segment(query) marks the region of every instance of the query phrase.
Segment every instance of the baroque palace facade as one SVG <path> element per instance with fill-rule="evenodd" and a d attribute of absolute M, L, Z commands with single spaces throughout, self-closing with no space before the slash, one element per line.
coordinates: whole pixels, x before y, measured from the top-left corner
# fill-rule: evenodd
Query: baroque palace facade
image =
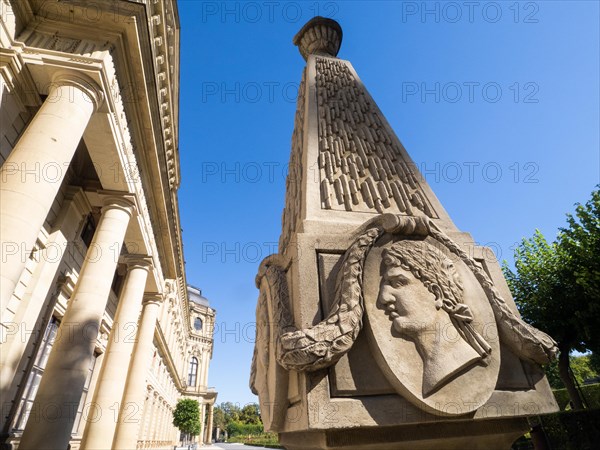
<path fill-rule="evenodd" d="M 0 0 L 0 72 L 1 130 L 0 137 L 1 313 L 0 384 L 2 403 L 0 441 L 4 448 L 29 450 L 171 448 L 181 439 L 172 422 L 172 412 L 179 398 L 199 399 L 202 413 L 200 443 L 212 440 L 212 411 L 217 392 L 207 387 L 215 313 L 199 290 L 186 284 L 177 191 L 180 181 L 178 154 L 179 24 L 176 0 Z"/>

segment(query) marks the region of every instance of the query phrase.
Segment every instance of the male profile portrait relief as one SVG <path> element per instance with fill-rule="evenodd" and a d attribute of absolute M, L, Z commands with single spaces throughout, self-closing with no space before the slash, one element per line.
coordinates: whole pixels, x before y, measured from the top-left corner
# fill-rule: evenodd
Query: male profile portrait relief
<path fill-rule="evenodd" d="M 472 327 L 473 315 L 468 305 L 462 303 L 463 285 L 451 259 L 433 246 L 423 241 L 402 240 L 396 243 L 384 251 L 382 265 L 383 274 L 377 305 L 384 309 L 392 322 L 392 333 L 398 337 L 413 341 L 423 361 L 423 380 L 422 395 L 425 397 L 463 370 L 477 363 L 485 364 L 491 348 L 481 335 Z"/>

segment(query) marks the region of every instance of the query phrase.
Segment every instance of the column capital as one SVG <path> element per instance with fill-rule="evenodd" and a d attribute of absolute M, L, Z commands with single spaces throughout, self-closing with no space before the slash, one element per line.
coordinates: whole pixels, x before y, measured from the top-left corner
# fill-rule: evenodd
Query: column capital
<path fill-rule="evenodd" d="M 93 79 L 79 72 L 64 69 L 56 72 L 52 78 L 52 84 L 56 86 L 71 86 L 76 88 L 84 93 L 94 105 L 94 111 L 98 111 L 104 102 L 105 95 L 100 87 Z"/>
<path fill-rule="evenodd" d="M 131 218 L 136 208 L 136 204 L 133 196 L 129 195 L 109 195 L 104 198 L 102 204 L 102 212 L 112 209 L 120 209 L 128 213 Z"/>
<path fill-rule="evenodd" d="M 82 219 L 92 211 L 92 207 L 84 191 L 81 187 L 70 185 L 66 187 L 63 205 L 59 213 L 52 223 L 52 231 L 60 230 L 67 240 L 73 240 L 75 237 Z"/>
<path fill-rule="evenodd" d="M 143 301 L 143 305 L 152 304 L 159 305 L 163 303 L 164 297 L 162 294 L 158 293 L 145 293 L 144 296 Z"/>
<path fill-rule="evenodd" d="M 64 198 L 73 202 L 73 204 L 77 209 L 78 212 L 83 216 L 89 214 L 90 211 L 92 211 L 92 207 L 84 191 L 81 187 L 77 186 L 70 185 L 66 187 Z"/>
<path fill-rule="evenodd" d="M 136 269 L 137 268 L 146 270 L 150 272 L 153 266 L 152 258 L 147 255 L 132 254 L 128 254 L 123 257 L 122 262 L 126 264 L 128 270 Z"/>

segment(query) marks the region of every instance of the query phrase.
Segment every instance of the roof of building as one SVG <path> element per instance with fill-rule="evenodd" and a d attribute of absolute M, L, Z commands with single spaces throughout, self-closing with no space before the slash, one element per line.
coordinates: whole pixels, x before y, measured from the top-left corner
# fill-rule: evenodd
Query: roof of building
<path fill-rule="evenodd" d="M 187 287 L 189 301 L 199 305 L 209 307 L 209 300 L 202 295 L 202 291 L 198 288 L 188 284 Z"/>

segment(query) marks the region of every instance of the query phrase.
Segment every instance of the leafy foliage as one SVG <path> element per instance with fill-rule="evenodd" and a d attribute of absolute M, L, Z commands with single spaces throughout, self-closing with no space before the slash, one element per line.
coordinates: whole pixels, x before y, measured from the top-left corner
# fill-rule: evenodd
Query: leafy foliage
<path fill-rule="evenodd" d="M 561 229 L 561 234 L 559 239 L 560 245 L 566 258 L 565 263 L 567 270 L 572 276 L 577 287 L 576 291 L 582 295 L 581 308 L 576 312 L 578 320 L 582 326 L 581 334 L 586 346 L 593 351 L 600 352 L 600 189 L 592 192 L 592 198 L 584 205 L 577 205 L 575 215 L 567 214 L 568 227 Z"/>
<path fill-rule="evenodd" d="M 600 410 L 596 409 L 591 409 L 584 411 L 562 411 L 558 413 L 540 416 L 541 425 L 549 442 L 549 448 L 558 449 L 571 450 L 590 449 L 597 448 L 597 445 L 600 440 Z"/>
<path fill-rule="evenodd" d="M 539 422 L 541 430 L 544 435 L 545 444 L 543 448 L 567 450 L 578 450 L 598 448 L 598 443 L 600 440 L 600 409 L 591 409 L 583 411 L 562 411 L 555 413 L 538 416 L 535 422 Z M 528 433 L 515 442 L 511 448 L 514 450 L 528 450 L 534 448 L 534 444 Z"/>
<path fill-rule="evenodd" d="M 225 421 L 225 425 L 232 421 L 239 421 L 241 411 L 240 406 L 231 402 L 223 402 L 215 408 L 215 412 L 217 409 L 221 410 Z"/>
<path fill-rule="evenodd" d="M 259 405 L 256 403 L 249 403 L 242 408 L 240 414 L 240 422 L 247 424 L 262 424 L 260 416 Z"/>
<path fill-rule="evenodd" d="M 560 344 L 567 345 L 570 349 L 585 350 L 582 340 L 578 335 L 578 324 L 575 312 L 581 309 L 581 292 L 577 289 L 573 289 L 574 280 L 564 263 L 565 259 L 564 253 L 557 243 L 548 243 L 540 231 L 536 230 L 532 238 L 522 240 L 521 245 L 515 249 L 515 263 L 516 273 L 511 271 L 505 263 L 503 267 L 504 274 L 523 318 L 530 324 L 547 332 Z"/>
<path fill-rule="evenodd" d="M 590 380 L 594 378 L 598 377 L 598 373 L 594 370 L 590 364 L 590 355 L 584 355 L 577 357 L 571 357 L 570 364 L 572 370 L 575 377 L 579 384 L 583 384 L 586 380 Z"/>
<path fill-rule="evenodd" d="M 264 432 L 264 429 L 262 423 L 258 424 L 248 424 L 240 422 L 230 422 L 227 426 L 227 431 L 229 436 L 248 435 L 258 435 Z"/>
<path fill-rule="evenodd" d="M 201 432 L 200 419 L 200 412 L 198 400 L 188 399 L 179 400 L 173 413 L 173 425 L 175 426 L 184 433 L 192 435 L 197 435 Z"/>
<path fill-rule="evenodd" d="M 583 351 L 588 349 L 600 351 L 600 190 L 595 190 L 586 205 L 577 204 L 575 215 L 567 214 L 568 227 L 561 229 L 556 241 L 549 244 L 540 231 L 536 230 L 532 238 L 523 240 L 515 252 L 515 273 L 504 262 L 503 271 L 523 318 L 531 324 L 548 332 L 565 348 Z"/>
<path fill-rule="evenodd" d="M 220 429 L 223 430 L 226 428 L 226 424 L 227 424 L 225 413 L 222 408 L 218 407 L 220 406 L 215 406 L 213 412 L 213 422 L 215 427 Z"/>
<path fill-rule="evenodd" d="M 600 409 L 600 384 L 593 384 L 589 385 L 585 385 L 581 386 L 582 394 L 587 404 L 590 409 Z M 566 389 L 559 389 L 553 391 L 556 400 L 560 410 L 564 410 L 568 407 L 570 399 Z"/>
<path fill-rule="evenodd" d="M 589 363 L 592 370 L 593 370 L 600 375 L 600 353 L 595 353 L 594 351 L 589 357 Z"/>
<path fill-rule="evenodd" d="M 214 408 L 214 422 L 215 426 L 227 431 L 229 437 L 240 435 L 260 435 L 264 430 L 260 415 L 259 405 L 255 403 L 250 403 L 240 408 L 239 405 L 229 402 L 224 402 Z"/>
<path fill-rule="evenodd" d="M 570 356 L 570 366 L 575 378 L 580 385 L 589 380 L 599 376 L 599 372 L 592 364 L 593 354 L 577 356 Z M 562 389 L 564 386 L 559 374 L 557 362 L 555 361 L 547 366 L 545 372 L 551 387 L 554 389 Z"/>
<path fill-rule="evenodd" d="M 239 435 L 235 436 L 228 440 L 228 442 L 235 443 L 233 442 L 242 443 L 252 446 L 258 446 L 270 448 L 284 448 L 279 445 L 278 433 L 260 433 L 262 434 L 246 435 Z"/>
<path fill-rule="evenodd" d="M 577 204 L 575 215 L 567 214 L 567 227 L 561 229 L 555 242 L 549 243 L 538 229 L 530 239 L 523 239 L 515 251 L 515 273 L 504 262 L 503 271 L 521 314 L 528 323 L 547 332 L 557 341 L 561 353 L 558 368 L 558 374 L 568 390 L 573 401 L 578 408 L 581 403 L 570 375 L 568 354 L 573 350 L 583 351 L 591 350 L 597 354 L 600 348 L 600 190 L 596 189 L 592 194 L 591 198 L 585 205 Z"/>

